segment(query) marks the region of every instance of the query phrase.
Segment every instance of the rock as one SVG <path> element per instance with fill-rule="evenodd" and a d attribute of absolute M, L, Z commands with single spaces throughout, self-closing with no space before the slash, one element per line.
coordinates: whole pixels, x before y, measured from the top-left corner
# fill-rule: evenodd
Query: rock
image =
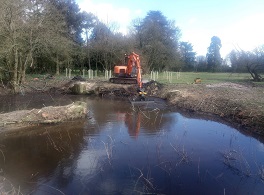
<path fill-rule="evenodd" d="M 70 91 L 74 94 L 80 95 L 83 94 L 94 94 L 95 92 L 96 87 L 95 83 L 83 82 L 77 82 L 72 85 L 74 86 L 69 87 Z"/>

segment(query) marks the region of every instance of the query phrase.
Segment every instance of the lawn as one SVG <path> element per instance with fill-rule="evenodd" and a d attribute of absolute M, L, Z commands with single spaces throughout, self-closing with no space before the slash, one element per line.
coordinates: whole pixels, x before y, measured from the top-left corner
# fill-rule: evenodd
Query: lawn
<path fill-rule="evenodd" d="M 252 79 L 249 73 L 220 73 L 200 72 L 162 72 L 158 73 L 152 74 L 147 74 L 143 75 L 143 80 L 149 80 L 147 81 L 153 80 L 157 81 L 161 83 L 183 84 L 189 84 L 194 83 L 194 79 L 199 78 L 203 81 L 201 82 L 207 84 L 213 83 L 228 82 L 233 82 L 237 83 L 246 82 L 250 81 Z M 97 74 L 92 77 L 92 78 L 96 79 L 97 78 L 108 80 L 110 76 L 109 74 L 109 77 L 105 77 L 104 73 L 100 73 L 102 74 Z M 31 79 L 36 77 L 41 79 L 45 78 L 46 75 L 36 75 L 32 74 L 27 76 L 29 77 L 27 78 Z M 56 76 L 57 79 L 65 79 L 65 73 L 63 73 L 59 76 Z M 259 82 L 254 84 L 259 85 L 264 86 L 264 82 Z M 73 78 L 77 74 L 73 74 L 72 73 L 71 78 Z M 84 78 L 89 79 L 87 73 Z"/>
<path fill-rule="evenodd" d="M 218 73 L 198 72 L 172 72 L 168 73 L 165 72 L 161 73 L 156 73 L 151 75 L 151 74 L 144 75 L 143 78 L 149 80 L 155 80 L 162 83 L 180 83 L 189 84 L 194 82 L 194 79 L 199 78 L 202 80 L 202 83 L 209 83 L 230 82 L 245 82 L 250 81 L 251 77 L 249 73 Z M 260 83 L 264 84 L 264 81 Z"/>

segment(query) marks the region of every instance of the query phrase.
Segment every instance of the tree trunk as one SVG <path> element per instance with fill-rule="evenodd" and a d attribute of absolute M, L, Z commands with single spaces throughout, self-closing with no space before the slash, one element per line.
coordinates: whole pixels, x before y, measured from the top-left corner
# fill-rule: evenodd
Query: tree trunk
<path fill-rule="evenodd" d="M 256 70 L 251 68 L 250 66 L 247 66 L 248 71 L 251 75 L 253 79 L 253 81 L 257 82 L 261 82 L 262 80 L 262 78 L 260 74 L 258 74 Z"/>
<path fill-rule="evenodd" d="M 59 75 L 60 74 L 59 67 L 59 63 L 58 54 L 56 54 L 56 75 Z"/>
<path fill-rule="evenodd" d="M 13 90 L 14 93 L 17 93 L 18 91 L 18 82 L 17 84 L 18 76 L 18 66 L 19 60 L 17 47 L 14 47 L 14 56 L 15 60 L 14 63 L 13 74 L 12 78 L 11 83 Z"/>
<path fill-rule="evenodd" d="M 18 65 L 20 66 L 18 66 L 17 81 L 18 84 L 21 84 L 22 70 L 22 56 L 20 55 L 22 55 L 19 51 Z"/>
<path fill-rule="evenodd" d="M 28 57 L 27 57 L 25 62 L 21 64 L 22 68 L 21 75 L 21 79 L 20 81 L 23 85 L 25 83 L 26 71 L 26 67 L 28 59 Z"/>

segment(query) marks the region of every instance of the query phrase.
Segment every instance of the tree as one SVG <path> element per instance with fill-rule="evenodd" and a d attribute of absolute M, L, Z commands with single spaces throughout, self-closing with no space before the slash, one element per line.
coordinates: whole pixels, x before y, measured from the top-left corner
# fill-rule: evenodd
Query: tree
<path fill-rule="evenodd" d="M 103 23 L 99 22 L 98 22 L 94 28 L 91 34 L 91 42 L 93 49 L 93 55 L 95 56 L 96 66 L 98 66 L 97 63 L 99 63 L 103 70 L 110 70 L 111 68 L 111 64 L 113 64 L 113 56 L 114 58 L 113 52 L 113 48 L 114 46 L 112 40 L 113 42 L 113 37 L 114 35 L 110 28 Z"/>
<path fill-rule="evenodd" d="M 146 17 L 142 20 L 137 20 L 137 22 L 134 26 L 136 36 L 138 45 L 137 48 L 141 50 L 146 64 L 146 68 L 152 70 L 160 70 L 172 68 L 177 66 L 177 57 L 179 60 L 178 44 L 178 40 L 180 35 L 180 31 L 175 25 L 174 21 L 170 21 L 159 11 L 149 11 Z"/>
<path fill-rule="evenodd" d="M 229 54 L 232 67 L 236 67 L 234 68 L 245 70 L 245 69 L 249 72 L 253 79 L 253 81 L 258 82 L 263 80 L 263 79 L 260 73 L 264 72 L 264 46 L 261 46 L 256 48 L 252 51 L 246 51 L 242 50 L 238 51 L 233 51 Z"/>
<path fill-rule="evenodd" d="M 220 66 L 222 62 L 221 53 L 220 55 L 220 50 L 222 46 L 220 38 L 216 37 L 218 36 L 214 36 L 211 38 L 211 42 L 209 47 L 208 48 L 208 52 L 206 56 L 207 57 L 207 61 L 208 69 L 212 71 L 212 72 L 216 71 L 219 66 Z"/>
<path fill-rule="evenodd" d="M 67 31 L 67 33 L 75 43 L 80 44 L 84 43 L 83 42 L 82 33 L 84 26 L 83 27 L 84 12 L 80 12 L 80 9 L 78 5 L 74 0 L 49 0 L 63 16 L 66 23 L 68 33 Z"/>
<path fill-rule="evenodd" d="M 196 52 L 193 52 L 193 47 L 191 43 L 187 42 L 181 42 L 180 45 L 181 60 L 184 64 L 184 70 L 194 70 L 195 65 L 196 61 L 195 63 L 195 58 Z"/>
<path fill-rule="evenodd" d="M 201 55 L 199 56 L 197 56 L 196 61 L 197 59 L 196 67 L 196 71 L 200 71 L 205 72 L 207 69 L 207 64 L 206 57 Z"/>
<path fill-rule="evenodd" d="M 20 1 L 12 0 L 0 0 L 1 5 L 0 10 L 1 15 L 0 18 L 0 58 L 3 61 L 1 69 L 6 73 L 6 78 L 10 83 L 15 93 L 18 91 L 18 85 L 24 82 L 25 76 L 25 72 L 28 66 L 33 67 L 35 63 L 35 59 L 40 56 L 50 54 L 62 45 L 67 45 L 66 38 L 66 34 L 64 30 L 64 20 L 54 7 L 49 2 L 40 0 L 31 1 L 31 0 Z"/>
<path fill-rule="evenodd" d="M 241 58 L 240 52 L 233 50 L 229 53 L 228 58 L 231 64 L 232 71 L 235 72 L 247 72 L 246 66 L 240 64 L 242 63 L 238 62 L 240 61 L 240 56 Z"/>
<path fill-rule="evenodd" d="M 85 12 L 82 12 L 82 27 L 85 34 L 85 52 L 83 53 L 85 57 L 83 58 L 87 59 L 88 63 L 88 68 L 91 69 L 91 61 L 90 52 L 91 48 L 90 43 L 90 35 L 92 30 L 95 26 L 95 25 L 98 21 L 98 20 L 93 14 Z"/>
<path fill-rule="evenodd" d="M 263 81 L 263 79 L 261 75 L 259 74 L 264 72 L 264 45 L 263 45 L 259 47 L 258 47 L 253 50 L 252 62 L 247 64 L 247 66 L 246 66 L 248 71 L 251 75 L 254 81 L 258 82 Z"/>

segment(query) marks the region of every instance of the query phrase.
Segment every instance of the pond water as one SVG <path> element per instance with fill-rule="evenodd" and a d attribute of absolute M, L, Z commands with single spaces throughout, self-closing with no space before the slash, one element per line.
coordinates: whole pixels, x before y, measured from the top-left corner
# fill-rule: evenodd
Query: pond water
<path fill-rule="evenodd" d="M 264 146 L 262 142 L 252 137 L 246 135 L 226 125 L 211 121 L 186 117 L 176 112 L 172 112 L 167 109 L 159 109 L 158 105 L 143 107 L 132 107 L 129 102 L 97 99 L 90 99 L 86 97 L 77 97 L 88 103 L 89 113 L 87 118 L 60 124 L 26 128 L 23 133 L 15 133 L 6 137 L 1 134 L 0 141 L 0 169 L 2 178 L 0 184 L 0 190 L 26 194 L 264 194 Z M 68 97 L 64 99 L 65 103 L 74 99 Z M 58 103 L 59 99 L 52 100 Z M 32 105 L 27 104 L 27 109 Z"/>

